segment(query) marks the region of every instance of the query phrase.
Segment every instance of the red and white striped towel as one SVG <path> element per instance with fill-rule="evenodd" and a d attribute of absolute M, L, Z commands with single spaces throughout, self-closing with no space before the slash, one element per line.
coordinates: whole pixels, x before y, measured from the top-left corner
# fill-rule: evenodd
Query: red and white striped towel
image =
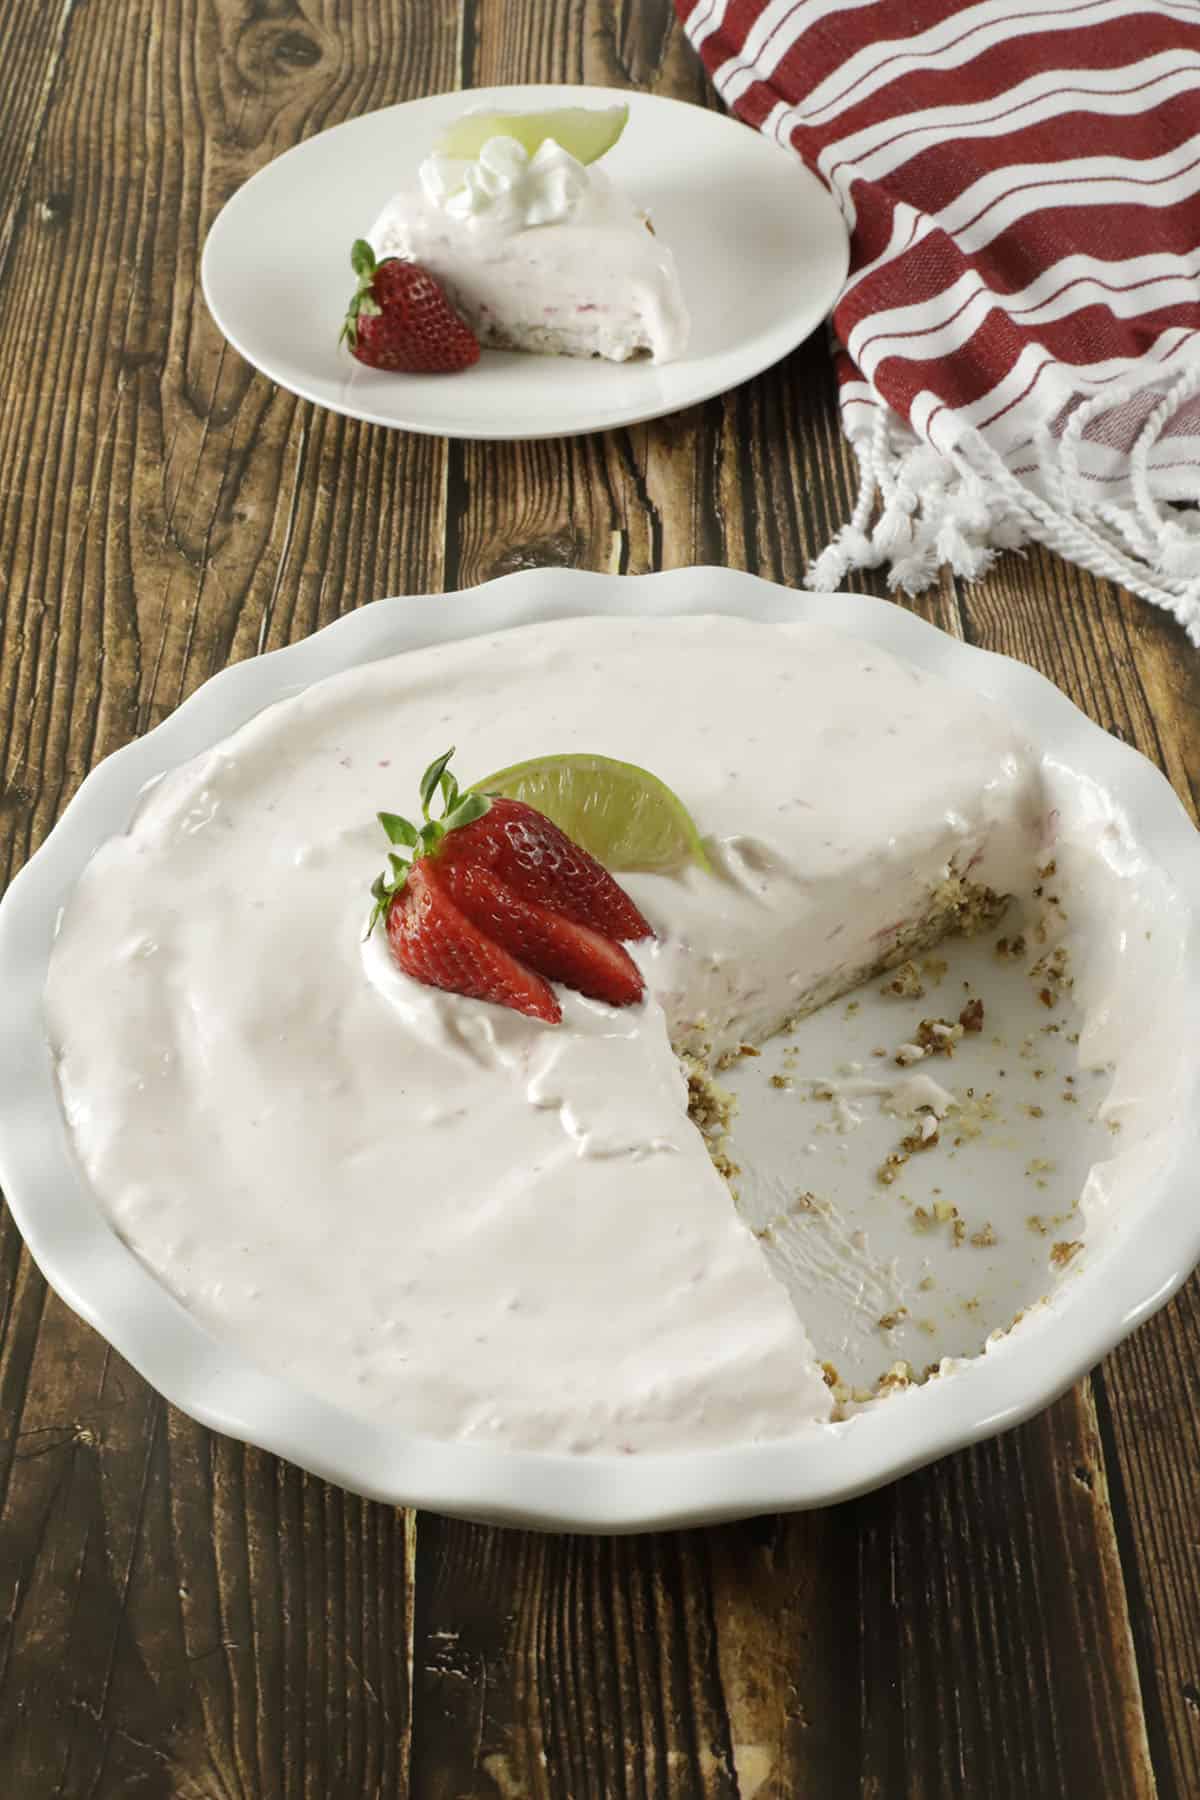
<path fill-rule="evenodd" d="M 809 572 L 812 586 L 833 588 L 849 568 L 890 564 L 891 585 L 918 592 L 944 563 L 967 578 L 981 574 L 999 550 L 1034 538 L 1168 608 L 1200 646 L 1200 514 L 1169 503 L 1200 498 L 1200 0 L 676 0 L 687 32 L 725 101 L 745 120 L 796 150 L 835 194 L 852 232 L 852 269 L 834 311 L 844 426 L 862 465 L 863 489 L 853 519 Z"/>

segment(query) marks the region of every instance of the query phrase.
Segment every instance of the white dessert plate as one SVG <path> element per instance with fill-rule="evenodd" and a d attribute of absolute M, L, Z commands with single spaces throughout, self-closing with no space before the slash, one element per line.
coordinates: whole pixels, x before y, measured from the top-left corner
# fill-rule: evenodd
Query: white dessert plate
<path fill-rule="evenodd" d="M 628 425 L 670 413 L 735 387 L 779 360 L 810 334 L 831 310 L 849 265 L 848 233 L 833 198 L 796 156 L 723 114 L 682 102 L 607 88 L 531 85 L 470 90 L 410 101 L 343 123 L 300 144 L 256 173 L 227 203 L 209 233 L 202 261 L 204 298 L 224 335 L 244 357 L 281 386 L 328 409 L 372 423 L 446 437 L 512 440 L 562 436 Z M 337 342 L 352 284 L 350 243 L 368 230 L 392 193 L 412 183 L 438 132 L 467 108 L 536 109 L 562 104 L 598 106 L 629 103 L 629 123 L 603 167 L 645 207 L 676 258 L 693 328 L 687 356 L 661 366 L 485 350 L 477 366 L 457 376 L 394 375 L 361 367 Z"/>
<path fill-rule="evenodd" d="M 824 1504 L 871 1489 L 952 1450 L 1012 1425 L 1049 1403 L 1169 1297 L 1200 1259 L 1195 1170 L 1200 1164 L 1200 1045 L 1191 1045 L 1187 1022 L 1200 1017 L 1200 840 L 1168 783 L 1146 760 L 1093 725 L 1041 676 L 1014 661 L 965 646 L 890 603 L 860 596 L 799 594 L 730 570 L 692 569 L 632 578 L 558 570 L 517 573 L 462 594 L 384 600 L 351 614 L 301 643 L 237 665 L 215 676 L 157 729 L 108 758 L 89 776 L 52 832 L 0 902 L 0 1183 L 34 1257 L 59 1294 L 172 1402 L 205 1424 L 270 1450 L 367 1496 L 495 1522 L 609 1531 L 688 1523 Z M 262 708 L 334 673 L 407 650 L 539 620 L 583 614 L 656 615 L 717 612 L 763 621 L 808 618 L 843 628 L 1000 705 L 1015 719 L 1052 769 L 1069 771 L 1098 817 L 1115 805 L 1129 833 L 1107 839 L 1114 873 L 1142 870 L 1170 899 L 1171 923 L 1145 950 L 1167 958 L 1167 979 L 1137 999 L 1176 1050 L 1168 1124 L 1136 1164 L 1132 1206 L 1113 1207 L 1102 1191 L 1088 1228 L 1099 1242 L 1071 1273 L 1070 1289 L 953 1373 L 785 1441 L 692 1453 L 572 1456 L 425 1439 L 368 1424 L 261 1369 L 204 1330 L 121 1241 L 104 1218 L 75 1162 L 60 1108 L 43 1016 L 43 991 L 59 910 L 94 849 L 127 826 L 145 784 L 227 736 Z"/>

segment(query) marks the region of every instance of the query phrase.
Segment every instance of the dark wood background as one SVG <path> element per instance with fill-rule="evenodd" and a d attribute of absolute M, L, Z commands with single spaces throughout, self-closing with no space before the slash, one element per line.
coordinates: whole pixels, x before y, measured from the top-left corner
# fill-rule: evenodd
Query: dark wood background
<path fill-rule="evenodd" d="M 503 1533 L 365 1503 L 174 1413 L 50 1293 L 0 1210 L 0 1795 L 5 1800 L 266 1800 L 734 1797 L 782 1800 L 959 1796 L 1200 1797 L 1200 1287 L 1197 1282 L 1037 1421 L 852 1505 L 698 1532 L 608 1540 Z M 379 595 L 465 587 L 511 569 L 547 564 L 631 571 L 717 561 L 792 583 L 851 507 L 852 481 L 820 340 L 738 392 L 648 427 L 564 443 L 464 445 L 389 433 L 316 411 L 257 377 L 221 339 L 198 292 L 200 247 L 219 206 L 249 174 L 298 139 L 369 108 L 461 85 L 536 78 L 626 84 L 712 104 L 664 0 L 0 0 L 0 870 L 15 872 L 96 760 L 156 722 L 223 664 L 295 639 Z M 1161 764 L 1194 812 L 1200 791 L 1200 658 L 1164 614 L 1047 556 L 1029 554 L 970 589 L 946 580 L 917 607 L 945 629 L 1039 666 L 1095 719 Z"/>

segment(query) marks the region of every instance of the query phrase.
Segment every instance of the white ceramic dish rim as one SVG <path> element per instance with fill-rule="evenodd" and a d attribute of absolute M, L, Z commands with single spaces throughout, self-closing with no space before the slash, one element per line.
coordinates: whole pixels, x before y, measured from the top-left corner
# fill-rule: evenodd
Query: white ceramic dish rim
<path fill-rule="evenodd" d="M 518 109 L 568 104 L 627 104 L 633 109 L 682 109 L 703 114 L 707 123 L 744 133 L 750 128 L 728 115 L 672 98 L 602 85 L 508 84 L 426 95 L 344 120 L 282 151 L 236 188 L 209 229 L 201 257 L 201 288 L 209 311 L 225 338 L 244 360 L 282 388 L 333 413 L 388 428 L 474 441 L 537 441 L 631 427 L 705 402 L 739 387 L 782 360 L 818 328 L 842 289 L 850 261 L 849 233 L 832 195 L 793 152 L 762 137 L 762 147 L 790 160 L 792 176 L 808 207 L 819 210 L 829 258 L 823 303 L 780 318 L 737 351 L 697 359 L 686 355 L 671 365 L 637 365 L 648 373 L 685 370 L 694 363 L 696 375 L 684 388 L 672 380 L 669 398 L 648 385 L 645 399 L 597 412 L 578 406 L 568 358 L 549 359 L 561 366 L 563 409 L 552 424 L 534 425 L 473 413 L 467 425 L 445 416 L 433 417 L 405 402 L 403 387 L 397 386 L 395 404 L 385 409 L 330 393 L 322 382 L 299 378 L 283 359 L 256 346 L 233 324 L 223 300 L 224 280 L 218 267 L 229 232 L 236 229 L 246 208 L 255 206 L 264 183 L 277 178 L 279 163 L 320 153 L 328 140 L 380 115 L 418 108 L 435 109 L 448 102 Z"/>
<path fill-rule="evenodd" d="M 303 642 L 221 671 L 148 735 L 117 751 L 88 776 L 55 828 L 0 902 L 0 975 L 7 1001 L 0 1033 L 0 1182 L 36 1262 L 57 1292 L 171 1402 L 205 1425 L 269 1450 L 368 1497 L 492 1522 L 601 1531 L 634 1530 L 817 1506 L 859 1494 L 1034 1414 L 1063 1391 L 1171 1296 L 1200 1259 L 1200 1216 L 1190 1172 L 1200 1165 L 1200 1055 L 1171 1170 L 1146 1203 L 1145 1229 L 1121 1235 L 1119 1249 L 1080 1274 L 1092 1287 L 1089 1304 L 1046 1309 L 954 1378 L 925 1385 L 844 1423 L 812 1428 L 788 1441 L 691 1454 L 573 1457 L 424 1439 L 367 1424 L 266 1374 L 204 1330 L 120 1241 L 99 1211 L 74 1160 L 58 1101 L 42 1015 L 42 993 L 58 910 L 97 844 L 125 827 L 144 784 L 225 736 L 263 707 L 333 673 L 404 650 L 554 617 L 719 612 L 760 620 L 814 619 L 845 629 L 1001 703 L 1039 746 L 1100 783 L 1125 811 L 1145 852 L 1171 876 L 1189 911 L 1186 969 L 1191 1016 L 1200 1017 L 1200 839 L 1168 782 L 1148 761 L 1095 726 L 1043 677 L 1015 661 L 965 645 L 888 602 L 859 596 L 801 594 L 738 572 L 697 567 L 635 578 L 545 569 L 512 574 L 465 593 L 383 600 L 346 615 Z"/>

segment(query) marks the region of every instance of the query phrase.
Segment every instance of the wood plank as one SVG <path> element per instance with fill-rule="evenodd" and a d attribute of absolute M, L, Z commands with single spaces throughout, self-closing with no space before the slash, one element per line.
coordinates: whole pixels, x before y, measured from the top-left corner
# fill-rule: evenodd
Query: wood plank
<path fill-rule="evenodd" d="M 21 215 L 32 208 L 44 224 L 55 223 L 61 198 L 51 190 L 31 193 L 30 176 L 40 145 L 44 123 L 62 69 L 78 0 L 69 0 L 58 7 L 10 7 L 0 13 L 0 115 L 6 126 L 0 141 L 0 285 L 4 281 L 10 250 Z"/>
<path fill-rule="evenodd" d="M 859 1535 L 858 1508 L 843 1506 L 790 1517 L 773 1516 L 708 1531 L 713 1613 L 717 1635 L 717 1661 L 740 1800 L 808 1800 L 817 1794 L 849 1795 L 859 1793 L 863 1746 L 857 1713 L 860 1689 L 861 1623 L 856 1600 Z"/>
<path fill-rule="evenodd" d="M 1085 1394 L 1079 1389 L 1030 1425 L 953 1458 L 860 1504 L 860 1601 L 864 1655 L 860 1692 L 864 1791 L 884 1796 L 899 1790 L 922 1796 L 1090 1793 L 1141 1798 L 1155 1793 L 1098 1436 Z"/>
<path fill-rule="evenodd" d="M 736 1655 L 722 1654 L 733 1737 L 772 1796 L 860 1791 L 873 1795 L 1067 1793 L 1066 1767 L 1083 1792 L 1147 1794 L 1144 1754 L 1130 1767 L 1123 1712 L 1104 1712 L 1117 1754 L 1076 1729 L 1097 1697 L 1079 1686 L 1098 1684 L 1107 1709 L 1109 1661 L 1079 1658 L 1079 1618 L 1058 1608 L 1062 1571 L 1055 1563 L 1060 1535 L 1092 1565 L 1094 1521 L 1054 1488 L 1031 1495 L 1070 1426 L 1060 1418 L 1022 1431 L 981 1452 L 954 1458 L 857 1504 L 800 1520 L 769 1522 L 763 1541 L 747 1546 L 745 1529 L 716 1534 L 736 1572 L 730 1584 L 729 1636 Z M 1108 1595 L 1083 1584 L 1085 1613 L 1096 1604 L 1105 1627 Z M 1039 1533 L 1063 1510 L 1067 1515 L 1044 1550 Z M 1075 1478 L 1090 1495 L 1094 1471 L 1080 1462 Z M 727 1578 L 718 1561 L 717 1613 Z M 999 1743 L 1006 1745 L 1004 1769 L 993 1760 Z M 1135 1746 L 1138 1722 L 1136 1689 L 1132 1693 Z M 1038 1436 L 1055 1426 L 1049 1447 Z"/>
<path fill-rule="evenodd" d="M 1163 1794 L 1200 1794 L 1200 1414 L 1194 1377 L 1200 1348 L 1200 1283 L 1194 1275 L 1174 1302 L 1122 1345 L 1103 1365 L 1100 1414 L 1110 1483 L 1119 1503 L 1119 1539 L 1147 1715 L 1147 1731 Z"/>
<path fill-rule="evenodd" d="M 714 1623 L 707 1602 L 707 1553 L 703 1533 L 676 1533 L 612 1539 L 498 1531 L 421 1517 L 418 1555 L 419 1607 L 414 1696 L 413 1788 L 433 1800 L 499 1795 L 531 1800 L 688 1800 L 703 1794 L 730 1800 L 740 1791 L 715 1657 Z"/>
<path fill-rule="evenodd" d="M 405 1514 L 342 1494 L 275 1459 L 212 1434 L 173 1412 L 51 1295 L 42 1317 L 1 1518 L 7 1645 L 1 1674 L 0 1765 L 7 1793 L 37 1795 L 52 1769 L 68 1794 L 126 1794 L 142 1782 L 175 1795 L 249 1794 L 323 1797 L 338 1791 L 403 1793 L 406 1779 L 413 1551 Z"/>

